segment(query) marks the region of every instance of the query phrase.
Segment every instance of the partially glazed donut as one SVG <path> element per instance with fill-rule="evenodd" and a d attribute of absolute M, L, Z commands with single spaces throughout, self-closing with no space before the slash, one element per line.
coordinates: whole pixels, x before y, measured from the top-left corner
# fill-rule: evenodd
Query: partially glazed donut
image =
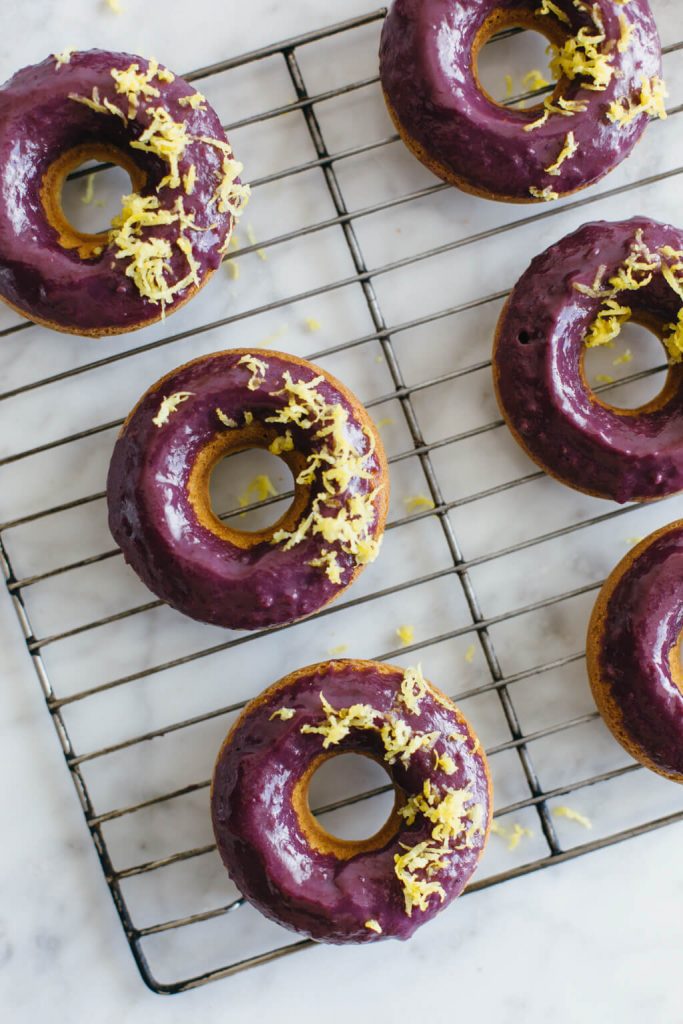
<path fill-rule="evenodd" d="M 487 840 L 492 807 L 491 783 L 486 758 L 475 734 L 460 711 L 416 669 L 403 669 L 376 662 L 341 660 L 301 669 L 281 680 L 248 705 L 227 736 L 216 761 L 211 790 L 212 817 L 218 848 L 229 874 L 245 897 L 270 919 L 317 940 L 340 944 L 366 942 L 389 937 L 406 939 L 460 894 L 477 866 Z M 364 841 L 342 841 L 321 828 L 308 805 L 308 785 L 313 774 L 325 760 L 343 753 L 356 753 L 373 759 L 386 767 L 395 790 L 395 804 L 388 821 L 377 834 Z"/>
<path fill-rule="evenodd" d="M 203 286 L 221 262 L 237 215 L 248 194 L 218 116 L 190 84 L 154 62 L 129 54 L 92 50 L 58 54 L 18 72 L 0 90 L 0 297 L 23 316 L 58 330 L 95 337 L 137 329 L 177 309 Z M 70 171 L 91 159 L 116 163 L 129 172 L 134 190 L 122 199 L 122 210 L 109 231 L 96 234 L 81 233 L 66 220 L 61 203 L 62 186 Z"/>
<path fill-rule="evenodd" d="M 587 662 L 592 691 L 601 715 L 615 737 L 633 757 L 652 770 L 678 782 L 683 782 L 683 671 L 680 659 L 679 643 L 683 632 L 683 520 L 679 520 L 652 534 L 634 548 L 614 569 L 601 590 L 590 621 L 587 644 Z"/>
<path fill-rule="evenodd" d="M 683 490 L 683 233 L 674 227 L 642 218 L 621 222 L 597 222 L 583 226 L 536 257 L 515 286 L 498 322 L 493 355 L 493 375 L 499 406 L 513 434 L 530 457 L 554 477 L 576 489 L 618 502 L 647 501 Z M 628 318 L 650 329 L 663 341 L 671 365 L 661 394 L 638 409 L 618 409 L 601 400 L 590 388 L 583 369 L 586 346 L 610 344 Z"/>
<path fill-rule="evenodd" d="M 649 113 L 665 117 L 663 101 L 666 94 L 661 77 L 661 45 L 647 0 L 630 0 L 627 6 L 611 0 L 584 3 L 580 0 L 468 0 L 394 0 L 383 28 L 380 49 L 381 82 L 390 115 L 406 145 L 434 174 L 466 191 L 485 198 L 522 203 L 556 199 L 594 183 L 628 155 L 646 127 Z M 551 69 L 558 81 L 554 92 L 540 105 L 524 109 L 506 108 L 495 103 L 482 87 L 477 74 L 477 55 L 482 45 L 497 31 L 515 26 L 534 30 L 546 36 L 554 48 Z"/>
<path fill-rule="evenodd" d="M 388 506 L 388 471 L 382 443 L 367 412 L 351 392 L 331 375 L 301 359 L 273 351 L 237 349 L 201 357 L 171 372 L 147 391 L 127 419 L 115 444 L 107 484 L 110 528 L 128 563 L 158 597 L 192 618 L 233 629 L 258 629 L 308 616 L 339 596 L 378 553 Z M 293 504 L 273 527 L 256 532 L 240 531 L 219 520 L 211 507 L 208 484 L 212 470 L 224 456 L 252 448 L 264 448 L 281 457 L 291 469 L 296 481 Z"/>

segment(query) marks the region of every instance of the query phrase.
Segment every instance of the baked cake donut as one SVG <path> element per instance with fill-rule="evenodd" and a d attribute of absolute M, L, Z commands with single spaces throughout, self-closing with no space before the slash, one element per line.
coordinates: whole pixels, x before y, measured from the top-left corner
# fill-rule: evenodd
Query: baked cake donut
<path fill-rule="evenodd" d="M 642 217 L 628 221 L 588 223 L 535 258 L 513 289 L 498 322 L 493 354 L 493 373 L 498 402 L 509 428 L 526 453 L 549 474 L 577 490 L 621 502 L 653 500 L 683 490 L 683 231 Z M 662 393 L 638 409 L 620 409 L 610 405 L 592 391 L 584 372 L 585 348 L 612 343 L 624 323 L 630 319 L 652 330 L 663 342 L 670 365 Z"/>
<path fill-rule="evenodd" d="M 665 89 L 661 77 L 661 46 L 649 4 L 644 0 L 621 3 L 616 0 L 467 0 L 394 0 L 383 27 L 380 48 L 380 78 L 389 113 L 404 142 L 417 158 L 442 179 L 483 198 L 520 203 L 546 201 L 565 196 L 596 182 L 628 155 L 644 131 L 650 115 L 665 117 Z M 533 30 L 547 36 L 552 49 L 551 72 L 558 82 L 554 90 L 541 104 L 521 110 L 499 105 L 485 91 L 476 72 L 479 48 L 498 32 L 515 26 Z"/>
<path fill-rule="evenodd" d="M 367 412 L 351 392 L 331 375 L 300 358 L 272 351 L 235 349 L 202 357 L 170 372 L 147 391 L 125 421 L 114 448 L 107 484 L 110 529 L 125 558 L 143 581 L 161 599 L 192 618 L 233 629 L 257 629 L 306 617 L 338 597 L 378 553 L 388 507 L 388 470 L 382 442 Z M 294 502 L 275 525 L 265 530 L 245 533 L 221 521 L 210 506 L 209 481 L 212 470 L 223 457 L 251 448 L 265 448 L 285 460 L 296 480 Z"/>
<path fill-rule="evenodd" d="M 630 754 L 648 768 L 677 782 L 683 782 L 683 670 L 681 666 L 679 644 L 683 630 L 683 519 L 657 531 L 638 544 L 614 569 L 601 590 L 590 621 L 587 644 L 587 664 L 592 691 L 601 715 L 615 737 Z"/>
<path fill-rule="evenodd" d="M 231 877 L 243 895 L 267 917 L 316 940 L 339 944 L 369 942 L 384 938 L 407 939 L 461 893 L 475 869 L 486 844 L 491 819 L 492 791 L 486 757 L 474 732 L 460 711 L 416 669 L 405 669 L 370 661 L 340 660 L 307 667 L 290 674 L 249 703 L 229 733 L 217 758 L 211 789 L 212 818 L 218 850 Z M 350 752 L 368 757 L 385 766 L 395 790 L 394 808 L 386 824 L 369 840 L 341 840 L 328 833 L 315 818 L 307 802 L 310 777 L 327 759 Z"/>
<path fill-rule="evenodd" d="M 153 322 L 181 306 L 203 286 L 220 263 L 230 239 L 234 221 L 248 195 L 248 186 L 239 183 L 242 166 L 236 161 L 217 115 L 189 83 L 154 61 L 124 53 L 93 50 L 82 52 L 65 51 L 18 72 L 0 90 L 0 297 L 21 315 L 57 330 L 96 337 L 133 330 Z M 66 176 L 88 159 L 117 163 L 129 173 L 133 186 L 110 230 L 95 235 L 77 231 L 65 218 L 60 197 Z"/>

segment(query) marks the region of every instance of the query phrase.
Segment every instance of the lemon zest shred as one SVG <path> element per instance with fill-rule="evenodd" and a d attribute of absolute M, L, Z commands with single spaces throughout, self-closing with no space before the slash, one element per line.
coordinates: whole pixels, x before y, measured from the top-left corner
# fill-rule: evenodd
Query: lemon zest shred
<path fill-rule="evenodd" d="M 275 438 L 268 447 L 268 450 L 273 454 L 277 456 L 282 454 L 284 452 L 294 450 L 294 443 L 291 431 L 290 430 L 286 430 L 284 435 L 281 435 Z"/>
<path fill-rule="evenodd" d="M 337 656 L 342 654 L 348 651 L 348 644 L 343 643 L 329 649 L 329 654 L 332 656 Z"/>
<path fill-rule="evenodd" d="M 376 932 L 378 934 L 382 934 L 383 930 L 379 922 L 375 919 L 370 919 L 365 922 L 364 927 L 369 930 Z"/>
<path fill-rule="evenodd" d="M 413 714 L 419 714 L 420 710 L 421 702 L 428 693 L 428 685 L 423 675 L 421 665 L 405 669 L 402 680 L 397 699 Z"/>
<path fill-rule="evenodd" d="M 679 279 L 676 275 L 676 268 L 667 262 L 664 262 L 661 267 L 663 276 L 666 282 L 677 294 L 683 301 L 683 279 Z"/>
<path fill-rule="evenodd" d="M 187 195 L 191 195 L 193 193 L 196 180 L 196 167 L 193 162 L 185 174 L 182 175 L 182 182 L 184 190 Z"/>
<path fill-rule="evenodd" d="M 278 492 L 267 474 L 259 474 L 250 481 L 245 490 L 238 498 L 240 507 L 243 508 L 249 505 L 253 502 L 260 502 L 264 501 L 268 498 L 277 496 Z"/>
<path fill-rule="evenodd" d="M 435 509 L 435 504 L 433 500 L 427 496 L 422 494 L 418 494 L 407 497 L 403 500 L 409 513 L 420 508 L 431 509 Z"/>
<path fill-rule="evenodd" d="M 206 110 L 206 97 L 198 91 L 193 94 L 181 97 L 178 100 L 179 106 L 188 107 L 193 110 Z"/>
<path fill-rule="evenodd" d="M 476 650 L 475 644 L 470 644 L 465 652 L 464 659 L 470 665 L 473 661 L 475 656 Z"/>
<path fill-rule="evenodd" d="M 577 113 L 585 112 L 587 108 L 587 102 L 582 100 L 569 100 L 559 96 L 556 103 L 550 95 L 543 100 L 544 113 L 536 120 L 524 126 L 524 131 L 532 131 L 546 123 L 552 114 L 557 114 L 561 116 L 569 117 L 573 116 Z"/>
<path fill-rule="evenodd" d="M 52 53 L 55 60 L 55 71 L 57 71 L 63 66 L 70 63 L 72 55 L 78 51 L 73 47 L 66 47 L 63 51 L 56 53 Z"/>
<path fill-rule="evenodd" d="M 385 755 L 384 760 L 392 766 L 398 759 L 404 767 L 408 767 L 410 760 L 414 754 L 420 750 L 432 747 L 441 735 L 438 731 L 429 733 L 415 732 L 403 719 L 389 718 L 381 726 L 380 735 L 385 748 Z"/>
<path fill-rule="evenodd" d="M 613 366 L 624 365 L 630 363 L 633 359 L 633 355 L 630 349 L 627 348 L 624 352 L 614 359 L 612 364 Z"/>
<path fill-rule="evenodd" d="M 342 585 L 342 575 L 343 567 L 339 564 L 337 552 L 324 548 L 321 552 L 320 556 L 309 561 L 308 565 L 315 568 L 324 568 L 328 578 L 334 585 Z"/>
<path fill-rule="evenodd" d="M 116 92 L 128 99 L 128 117 L 132 118 L 136 116 L 141 96 L 145 99 L 159 98 L 160 90 L 152 84 L 152 79 L 158 74 L 158 62 L 153 59 L 149 59 L 147 71 L 141 71 L 138 63 L 131 63 L 126 69 L 112 68 L 110 74 L 114 80 Z"/>
<path fill-rule="evenodd" d="M 592 829 L 592 823 L 590 819 L 576 810 L 567 806 L 555 806 L 552 812 L 554 816 L 563 817 L 580 825 L 584 828 L 589 830 Z"/>
<path fill-rule="evenodd" d="M 238 425 L 236 421 L 225 414 L 218 406 L 215 410 L 217 416 L 220 422 L 227 427 L 232 428 L 236 428 Z"/>
<path fill-rule="evenodd" d="M 543 75 L 539 69 L 533 69 L 522 76 L 522 84 L 526 87 L 528 91 L 536 91 L 550 85 L 550 83 Z"/>
<path fill-rule="evenodd" d="M 247 240 L 251 246 L 257 246 L 257 238 L 253 227 L 251 224 L 247 224 L 246 229 Z M 255 249 L 257 255 L 259 259 L 265 262 L 268 258 L 266 251 L 261 247 Z"/>
<path fill-rule="evenodd" d="M 587 348 L 592 348 L 611 344 L 620 334 L 622 325 L 631 319 L 631 308 L 619 304 L 616 300 L 611 298 L 606 300 L 602 308 L 593 322 L 585 337 L 585 344 Z"/>
<path fill-rule="evenodd" d="M 492 833 L 507 841 L 507 849 L 511 852 L 517 848 L 523 838 L 527 837 L 532 838 L 533 834 L 532 830 L 517 823 L 513 823 L 509 829 L 494 820 L 491 825 L 491 829 Z"/>
<path fill-rule="evenodd" d="M 609 384 L 614 383 L 615 379 L 614 377 L 608 374 L 600 373 L 601 374 L 596 374 L 595 379 L 596 383 Z"/>
<path fill-rule="evenodd" d="M 127 119 L 123 111 L 105 97 L 101 101 L 98 87 L 94 86 L 90 97 L 83 96 L 75 93 L 69 93 L 68 98 L 73 101 L 84 105 L 97 113 L 109 114 L 120 117 L 125 123 Z"/>
<path fill-rule="evenodd" d="M 683 361 L 683 309 L 680 309 L 676 323 L 668 325 L 670 333 L 664 337 L 664 343 L 667 349 L 671 363 L 676 364 Z"/>
<path fill-rule="evenodd" d="M 352 729 L 375 729 L 375 718 L 380 717 L 381 713 L 371 706 L 366 704 L 355 704 L 348 708 L 336 709 L 330 704 L 321 691 L 320 698 L 322 707 L 326 717 L 319 725 L 304 724 L 301 728 L 301 733 L 312 734 L 318 734 L 323 736 L 323 749 L 327 749 L 331 746 L 337 744 L 349 734 Z"/>
<path fill-rule="evenodd" d="M 441 771 L 448 775 L 453 775 L 458 768 L 448 753 L 438 754 L 435 750 L 435 758 L 434 769 L 437 771 Z"/>
<path fill-rule="evenodd" d="M 410 625 L 403 625 L 396 628 L 396 635 L 403 645 L 406 646 L 412 644 L 414 640 L 414 628 Z"/>
<path fill-rule="evenodd" d="M 559 194 L 549 186 L 542 189 L 532 185 L 529 189 L 530 195 L 536 199 L 548 202 L 556 200 L 560 198 Z"/>
<path fill-rule="evenodd" d="M 603 281 L 607 269 L 606 265 L 602 264 L 597 271 L 592 285 L 590 286 L 580 282 L 573 282 L 572 287 L 582 294 L 595 298 L 609 296 L 613 294 L 611 290 L 603 288 Z"/>
<path fill-rule="evenodd" d="M 552 58 L 550 62 L 550 72 L 557 81 L 564 77 L 572 81 L 577 78 L 588 79 L 582 83 L 583 88 L 594 91 L 604 91 L 609 85 L 615 73 L 615 69 L 612 63 L 612 54 L 602 52 L 599 48 L 606 38 L 604 31 L 601 26 L 596 25 L 596 34 L 591 35 L 591 30 L 585 26 L 579 29 L 575 36 L 571 36 L 559 47 L 551 44 Z"/>
<path fill-rule="evenodd" d="M 661 78 L 655 75 L 652 79 L 642 78 L 640 92 L 636 101 L 629 96 L 625 96 L 613 101 L 607 108 L 606 116 L 609 121 L 623 127 L 628 126 L 641 114 L 664 119 L 668 117 L 664 101 L 668 94 L 667 86 Z"/>
<path fill-rule="evenodd" d="M 422 911 L 427 911 L 429 904 L 429 898 L 433 895 L 437 895 L 442 903 L 445 898 L 445 891 L 439 882 L 429 880 L 439 869 L 445 867 L 447 863 L 443 858 L 439 849 L 432 847 L 427 840 L 411 848 L 402 845 L 407 853 L 394 855 L 394 871 L 403 889 L 406 914 L 410 917 L 415 906 Z M 416 871 L 426 871 L 427 878 L 417 878 Z"/>
<path fill-rule="evenodd" d="M 239 263 L 233 259 L 227 259 L 226 264 L 229 274 L 232 280 L 239 280 L 241 271 Z"/>
<path fill-rule="evenodd" d="M 624 13 L 620 13 L 618 16 L 620 27 L 620 37 L 617 43 L 617 48 L 620 53 L 624 53 L 627 49 L 629 45 L 631 36 L 633 32 L 633 23 L 626 17 Z"/>
<path fill-rule="evenodd" d="M 172 189 L 180 187 L 181 181 L 179 170 L 179 163 L 190 140 L 185 123 L 175 121 L 164 107 L 147 107 L 146 112 L 150 119 L 149 124 L 137 140 L 130 142 L 131 147 L 157 156 L 169 165 L 169 172 L 161 181 L 157 187 L 157 191 L 166 186 Z"/>
<path fill-rule="evenodd" d="M 248 390 L 255 391 L 259 389 L 265 381 L 265 377 L 268 369 L 268 364 L 252 355 L 248 354 L 239 359 L 237 365 L 243 365 L 250 371 L 251 376 L 247 384 Z"/>
<path fill-rule="evenodd" d="M 550 14 L 554 14 L 560 21 L 570 26 L 570 20 L 564 11 L 563 11 L 551 0 L 541 0 L 541 5 L 535 12 L 536 16 L 541 16 Z"/>
<path fill-rule="evenodd" d="M 244 413 L 244 425 L 252 425 L 254 417 L 252 412 L 247 409 Z"/>
<path fill-rule="evenodd" d="M 504 75 L 505 91 L 505 98 L 511 98 L 513 94 L 513 77 L 509 74 Z"/>
<path fill-rule="evenodd" d="M 94 197 L 95 175 L 91 173 L 86 176 L 85 182 L 85 186 L 81 200 L 82 204 L 88 205 L 92 203 Z"/>
<path fill-rule="evenodd" d="M 156 416 L 152 418 L 152 423 L 159 428 L 166 424 L 169 420 L 171 414 L 175 412 L 181 404 L 188 400 L 195 393 L 182 391 L 168 396 L 164 397 L 162 401 Z"/>
<path fill-rule="evenodd" d="M 269 722 L 276 718 L 278 718 L 283 721 L 291 719 L 295 714 L 295 709 L 283 707 L 273 712 L 269 717 Z"/>
<path fill-rule="evenodd" d="M 221 179 L 208 205 L 216 204 L 220 213 L 230 212 L 234 218 L 239 218 L 251 194 L 250 185 L 236 181 L 243 171 L 243 164 L 235 160 L 230 144 L 219 139 L 204 135 L 196 137 L 196 141 L 218 148 L 223 156 L 222 164 Z M 221 251 L 226 252 L 231 243 L 228 237 Z"/>
<path fill-rule="evenodd" d="M 124 9 L 121 5 L 120 0 L 105 0 L 110 10 L 115 14 L 119 15 L 124 13 Z"/>
<path fill-rule="evenodd" d="M 304 321 L 306 328 L 309 332 L 314 333 L 322 329 L 322 325 L 318 319 L 311 317 L 307 317 Z"/>
<path fill-rule="evenodd" d="M 569 131 L 566 136 L 563 147 L 554 163 L 545 168 L 545 172 L 551 175 L 556 176 L 560 174 L 560 170 L 565 161 L 572 158 L 579 149 L 579 144 L 575 141 L 574 131 Z"/>

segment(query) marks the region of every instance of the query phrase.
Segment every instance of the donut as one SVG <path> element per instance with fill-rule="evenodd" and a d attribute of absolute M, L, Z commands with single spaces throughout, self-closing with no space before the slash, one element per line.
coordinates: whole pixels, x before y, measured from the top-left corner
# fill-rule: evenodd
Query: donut
<path fill-rule="evenodd" d="M 124 423 L 114 448 L 107 481 L 109 526 L 129 565 L 158 597 L 191 618 L 229 628 L 251 630 L 285 623 L 310 615 L 340 595 L 379 552 L 389 499 L 388 467 L 381 440 L 365 409 L 346 387 L 325 371 L 299 358 L 274 351 L 234 349 L 198 358 L 167 374 L 145 393 Z M 212 470 L 223 457 L 251 448 L 264 448 L 283 459 L 296 479 L 293 504 L 271 528 L 252 532 L 241 531 L 217 518 L 210 504 L 209 483 Z"/>
<path fill-rule="evenodd" d="M 515 286 L 500 316 L 494 341 L 493 376 L 499 407 L 512 433 L 529 456 L 550 475 L 580 491 L 619 502 L 648 501 L 683 490 L 683 231 L 642 217 L 628 221 L 588 223 L 535 258 Z M 659 396 L 637 409 L 618 409 L 594 394 L 584 372 L 585 348 L 611 344 L 629 319 L 649 328 L 662 340 L 670 364 L 665 384 Z"/>
<path fill-rule="evenodd" d="M 282 679 L 248 704 L 229 732 L 218 755 L 211 786 L 212 819 L 218 850 L 230 875 L 244 897 L 269 918 L 315 940 L 337 944 L 370 942 L 385 938 L 406 939 L 461 894 L 478 863 L 488 837 L 492 804 L 491 782 L 486 757 L 474 732 L 460 711 L 416 669 L 405 669 L 372 661 L 338 660 L 303 668 Z M 394 807 L 385 826 L 367 840 L 342 840 L 328 833 L 315 818 L 307 802 L 310 777 L 327 759 L 352 752 L 375 760 L 385 768 L 395 791 Z"/>
<path fill-rule="evenodd" d="M 216 113 L 190 84 L 154 61 L 129 54 L 95 50 L 76 52 L 68 50 L 17 72 L 0 91 L 0 297 L 19 314 L 55 330 L 95 337 L 131 331 L 158 320 L 187 302 L 206 282 L 219 265 L 249 188 L 240 182 L 241 164 L 236 161 Z M 67 221 L 61 203 L 62 188 L 67 175 L 88 160 L 111 162 L 126 169 L 133 185 L 109 231 L 93 234 L 79 232 Z"/>
<path fill-rule="evenodd" d="M 380 78 L 388 111 L 404 143 L 435 175 L 463 190 L 488 199 L 518 203 L 549 201 L 573 193 L 597 181 L 628 155 L 644 131 L 650 115 L 665 117 L 665 87 L 661 77 L 661 44 L 647 0 L 630 0 L 627 6 L 614 0 L 467 0 L 395 0 L 383 25 L 380 47 Z M 552 53 L 551 74 L 558 80 L 553 92 L 539 104 L 521 110 L 500 105 L 484 90 L 477 73 L 478 50 L 497 32 L 513 27 L 534 30 L 548 38 Z"/>
<path fill-rule="evenodd" d="M 677 782 L 683 782 L 683 668 L 680 660 L 679 643 L 683 629 L 683 520 L 678 520 L 653 533 L 629 552 L 615 568 L 601 589 L 590 620 L 587 643 L 587 665 L 593 696 L 606 725 L 629 754 L 651 770 Z"/>

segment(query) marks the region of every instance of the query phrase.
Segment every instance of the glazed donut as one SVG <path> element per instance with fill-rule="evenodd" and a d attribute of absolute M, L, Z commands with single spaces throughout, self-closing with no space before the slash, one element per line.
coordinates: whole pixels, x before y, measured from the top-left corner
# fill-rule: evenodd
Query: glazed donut
<path fill-rule="evenodd" d="M 0 297 L 21 315 L 57 330 L 96 337 L 138 329 L 179 308 L 203 286 L 220 263 L 249 187 L 240 183 L 241 164 L 236 161 L 217 115 L 191 85 L 154 61 L 128 54 L 94 50 L 83 52 L 66 51 L 19 71 L 0 90 Z M 68 174 L 89 159 L 116 163 L 129 172 L 133 186 L 110 230 L 95 235 L 79 232 L 65 219 L 60 192 Z"/>
<path fill-rule="evenodd" d="M 586 3 L 581 0 L 477 0 L 394 0 L 383 27 L 380 48 L 380 77 L 389 113 L 406 146 L 438 177 L 480 197 L 518 203 L 545 201 L 568 195 L 597 181 L 628 155 L 646 127 L 649 115 L 666 116 L 663 102 L 666 92 L 661 77 L 661 45 L 647 0 L 630 0 L 628 6 L 609 0 Z M 553 93 L 537 106 L 519 110 L 499 105 L 485 91 L 477 74 L 477 56 L 482 45 L 498 31 L 515 26 L 545 34 L 552 47 L 551 71 L 558 81 Z"/>
<path fill-rule="evenodd" d="M 620 502 L 653 500 L 682 490 L 683 482 L 683 233 L 676 228 L 643 218 L 620 222 L 597 222 L 583 226 L 535 258 L 512 291 L 498 323 L 493 354 L 493 373 L 498 403 L 512 433 L 530 457 L 548 473 L 574 489 Z M 661 338 L 669 355 L 669 371 L 663 391 L 651 401 L 637 409 L 618 409 L 595 395 L 586 379 L 583 364 L 586 347 L 611 343 L 629 318 L 650 329 Z"/>
<path fill-rule="evenodd" d="M 615 737 L 630 754 L 648 768 L 677 782 L 683 782 L 683 670 L 680 659 L 679 643 L 683 629 L 683 519 L 656 531 L 640 543 L 618 564 L 602 587 L 590 621 L 587 644 L 587 663 L 592 692 L 603 719 Z"/>
<path fill-rule="evenodd" d="M 388 470 L 382 443 L 367 412 L 347 388 L 326 372 L 299 358 L 274 351 L 237 349 L 201 357 L 169 373 L 146 392 L 124 423 L 113 452 L 107 484 L 110 529 L 125 558 L 149 588 L 163 600 L 191 618 L 234 629 L 257 629 L 306 617 L 338 597 L 378 553 L 388 506 Z M 296 480 L 293 504 L 273 527 L 255 532 L 240 531 L 218 519 L 210 505 L 209 481 L 212 470 L 223 457 L 251 448 L 265 448 L 284 459 Z"/>
<path fill-rule="evenodd" d="M 316 665 L 293 672 L 249 703 L 230 731 L 218 755 L 211 787 L 212 818 L 218 849 L 229 874 L 244 896 L 270 919 L 316 940 L 338 944 L 368 942 L 390 937 L 406 939 L 460 894 L 477 866 L 487 840 L 492 806 L 491 783 L 486 758 L 475 734 L 460 711 L 416 669 L 405 669 L 369 661 L 341 660 Z M 394 808 L 384 828 L 367 840 L 341 840 L 326 832 L 310 811 L 307 791 L 313 773 L 330 757 L 356 752 L 385 766 L 395 790 Z"/>

